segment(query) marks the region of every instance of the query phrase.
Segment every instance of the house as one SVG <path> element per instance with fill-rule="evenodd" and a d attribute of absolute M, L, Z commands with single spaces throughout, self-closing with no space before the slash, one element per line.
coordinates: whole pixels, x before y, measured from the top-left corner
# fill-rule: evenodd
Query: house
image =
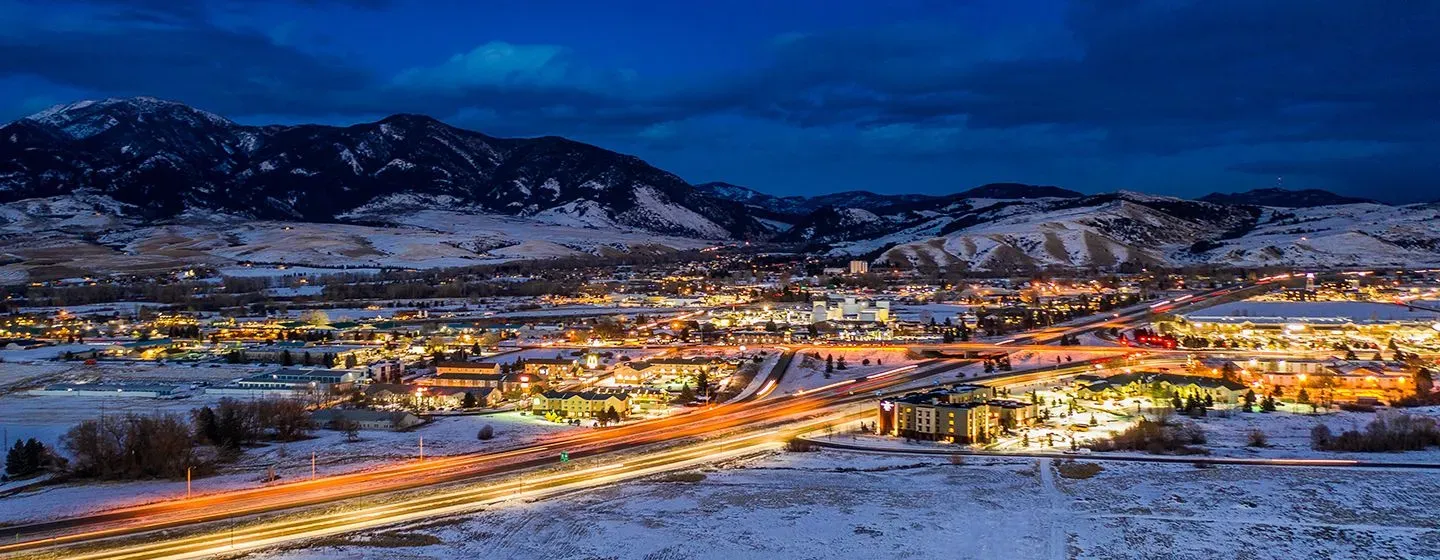
<path fill-rule="evenodd" d="M 577 392 L 561 391 L 548 391 L 532 398 L 532 412 L 548 415 L 552 413 L 560 418 L 593 418 L 610 409 L 615 410 L 621 418 L 628 417 L 630 412 L 629 395 L 624 393 Z"/>
<path fill-rule="evenodd" d="M 381 411 L 358 409 L 326 409 L 311 413 L 311 420 L 316 424 L 331 429 L 337 429 L 345 421 L 353 422 L 362 430 L 377 430 L 400 431 L 408 429 L 423 423 L 421 419 L 413 414 L 407 412 L 391 411 Z"/>

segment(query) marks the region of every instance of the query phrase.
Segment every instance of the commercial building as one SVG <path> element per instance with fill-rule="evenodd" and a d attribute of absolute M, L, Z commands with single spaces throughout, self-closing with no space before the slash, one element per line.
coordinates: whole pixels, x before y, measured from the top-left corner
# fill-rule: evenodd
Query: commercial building
<path fill-rule="evenodd" d="M 869 272 L 869 264 L 867 261 L 859 260 L 851 260 L 849 263 L 849 272 L 853 275 L 861 275 Z"/>
<path fill-rule="evenodd" d="M 890 321 L 890 301 L 883 301 L 860 300 L 855 297 L 848 296 L 838 301 L 817 301 L 812 304 L 812 312 L 811 317 L 812 323 L 831 322 L 850 322 L 883 323 Z"/>
<path fill-rule="evenodd" d="M 575 376 L 580 368 L 580 361 L 572 359 L 541 359 L 526 359 L 522 361 L 523 373 L 537 375 L 547 379 L 565 379 Z"/>
<path fill-rule="evenodd" d="M 612 409 L 622 418 L 628 417 L 630 413 L 629 395 L 625 393 L 605 393 L 589 391 L 584 392 L 548 391 L 532 398 L 532 412 L 571 419 L 596 417 L 600 414 Z"/>
<path fill-rule="evenodd" d="M 443 361 L 436 364 L 436 373 L 441 375 L 450 374 L 496 374 L 500 373 L 499 364 L 491 362 L 447 361 Z"/>
<path fill-rule="evenodd" d="M 57 395 L 62 396 L 90 396 L 156 398 L 178 397 L 182 392 L 182 387 L 177 385 L 152 384 L 140 383 L 62 383 L 45 386 L 41 389 L 30 390 L 28 394 L 47 396 Z"/>
<path fill-rule="evenodd" d="M 206 394 L 247 397 L 278 396 L 283 397 L 324 396 L 347 390 L 366 375 L 366 370 L 321 369 L 309 368 L 283 368 L 241 379 L 232 385 L 206 388 Z"/>
<path fill-rule="evenodd" d="M 713 378 L 734 372 L 735 366 L 724 360 L 705 358 L 669 358 L 626 362 L 615 368 L 614 379 L 617 384 L 638 385 L 653 382 L 664 382 L 679 379 L 693 382 L 701 372 Z"/>
<path fill-rule="evenodd" d="M 336 429 L 345 422 L 354 422 L 359 429 L 366 430 L 381 430 L 398 431 L 405 430 L 423 423 L 420 418 L 407 412 L 399 412 L 358 409 L 326 409 L 311 413 L 311 420 L 316 424 L 331 429 Z"/>
<path fill-rule="evenodd" d="M 423 386 L 438 387 L 481 388 L 494 388 L 499 390 L 503 393 L 520 392 L 528 392 L 534 387 L 541 386 L 545 382 L 544 378 L 536 374 L 514 373 L 439 373 L 433 376 L 417 379 L 416 383 Z"/>
<path fill-rule="evenodd" d="M 1006 430 L 1035 424 L 1038 417 L 1038 406 L 1031 403 L 996 398 L 993 388 L 977 385 L 958 385 L 950 388 L 921 393 L 913 393 L 896 399 L 880 401 L 880 432 L 915 439 L 973 443 L 990 441 Z"/>

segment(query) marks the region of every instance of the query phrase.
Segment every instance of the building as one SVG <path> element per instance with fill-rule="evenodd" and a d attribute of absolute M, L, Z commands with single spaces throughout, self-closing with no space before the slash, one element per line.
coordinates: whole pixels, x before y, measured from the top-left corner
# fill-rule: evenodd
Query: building
<path fill-rule="evenodd" d="M 346 370 L 303 368 L 283 368 L 238 380 L 232 385 L 206 388 L 205 394 L 247 397 L 277 396 L 282 397 L 317 397 L 331 395 L 351 389 L 357 381 L 361 380 L 366 374 L 366 370 Z"/>
<path fill-rule="evenodd" d="M 271 344 L 254 348 L 249 348 L 242 351 L 246 360 L 254 362 L 284 364 L 317 365 L 332 364 L 339 367 L 356 364 L 368 363 L 381 359 L 383 348 L 379 346 L 353 345 L 312 345 L 296 341 Z"/>
<path fill-rule="evenodd" d="M 625 393 L 549 391 L 532 398 L 532 412 L 560 418 L 574 419 L 579 418 L 593 418 L 610 409 L 615 410 L 622 419 L 628 417 L 630 412 L 629 395 Z"/>
<path fill-rule="evenodd" d="M 449 387 L 406 384 L 373 383 L 367 385 L 364 392 L 371 402 L 375 404 L 420 408 L 457 408 L 462 407 L 466 393 L 474 396 L 477 406 L 486 408 L 498 406 L 503 401 L 500 389 L 490 387 Z"/>
<path fill-rule="evenodd" d="M 441 375 L 450 374 L 500 374 L 499 363 L 487 362 L 453 361 L 442 361 L 435 364 L 436 373 Z"/>
<path fill-rule="evenodd" d="M 1211 396 L 1216 402 L 1233 403 L 1241 399 L 1251 388 L 1245 384 L 1216 377 L 1162 373 L 1138 372 L 1108 376 L 1091 382 L 1076 390 L 1077 395 L 1090 400 L 1120 399 L 1142 395 L 1150 396 L 1189 395 Z"/>
<path fill-rule="evenodd" d="M 849 273 L 853 275 L 861 275 L 869 273 L 869 264 L 867 261 L 859 260 L 851 260 L 849 263 Z"/>
<path fill-rule="evenodd" d="M 311 420 L 316 424 L 331 429 L 336 429 L 345 421 L 353 422 L 362 430 L 379 430 L 402 431 L 424 423 L 421 419 L 413 414 L 407 412 L 367 410 L 363 409 L 325 409 L 311 413 Z"/>
<path fill-rule="evenodd" d="M 530 392 L 532 388 L 543 386 L 545 379 L 535 374 L 513 373 L 504 374 L 500 373 L 441 373 L 430 377 L 425 377 L 415 380 L 417 384 L 429 387 L 488 388 L 499 389 L 502 393 L 523 392 Z"/>
<path fill-rule="evenodd" d="M 177 385 L 134 383 L 60 383 L 46 386 L 42 388 L 29 391 L 30 395 L 90 396 L 119 397 L 158 398 L 176 398 L 182 395 L 182 387 Z"/>
<path fill-rule="evenodd" d="M 811 324 L 825 322 L 848 322 L 885 323 L 890 321 L 890 301 L 883 301 L 859 300 L 852 296 L 847 296 L 842 300 L 834 302 L 828 301 L 817 301 L 812 304 Z"/>
<path fill-rule="evenodd" d="M 1261 393 L 1279 388 L 1284 396 L 1297 397 L 1300 390 L 1305 388 L 1307 400 L 1318 402 L 1359 402 L 1392 401 L 1412 395 L 1415 391 L 1414 382 L 1415 369 L 1402 362 L 1383 360 L 1253 360 L 1228 362 L 1228 368 L 1237 374 L 1238 379 Z"/>
<path fill-rule="evenodd" d="M 580 361 L 572 359 L 526 359 L 522 361 L 523 373 L 536 375 L 548 379 L 565 379 L 573 377 L 580 371 Z"/>
<path fill-rule="evenodd" d="M 973 443 L 991 441 L 1006 430 L 1035 424 L 1038 418 L 1038 406 L 1032 403 L 994 398 L 993 388 L 977 385 L 958 385 L 952 388 L 920 393 L 913 393 L 900 398 L 880 401 L 880 431 L 887 434 L 917 439 L 950 441 L 958 443 Z"/>
<path fill-rule="evenodd" d="M 644 361 L 624 362 L 615 368 L 614 379 L 617 384 L 626 385 L 639 385 L 651 382 L 664 382 L 677 380 L 693 382 L 702 372 L 713 379 L 733 372 L 735 367 L 727 361 L 707 358 L 669 358 Z"/>

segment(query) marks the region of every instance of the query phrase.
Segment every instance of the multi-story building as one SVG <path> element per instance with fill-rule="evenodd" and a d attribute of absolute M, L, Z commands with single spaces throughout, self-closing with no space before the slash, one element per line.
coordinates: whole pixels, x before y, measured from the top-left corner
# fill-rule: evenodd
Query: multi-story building
<path fill-rule="evenodd" d="M 880 401 L 880 432 L 916 439 L 953 441 L 959 443 L 972 443 L 992 440 L 1005 430 L 1034 424 L 1038 416 L 1038 406 L 1030 403 L 994 398 L 993 388 L 977 385 L 959 385 L 951 388 L 922 393 L 914 393 L 897 399 Z"/>
<path fill-rule="evenodd" d="M 860 300 L 852 296 L 848 296 L 839 301 L 817 301 L 812 304 L 812 323 L 831 322 L 852 322 L 885 323 L 890 321 L 890 301 L 878 301 Z"/>
<path fill-rule="evenodd" d="M 451 361 L 442 361 L 435 364 L 436 373 L 441 375 L 448 374 L 496 374 L 500 373 L 499 363 L 489 362 Z"/>
<path fill-rule="evenodd" d="M 527 359 L 522 362 L 524 373 L 538 375 L 547 379 L 565 379 L 575 376 L 580 368 L 580 361 L 572 359 L 550 359 L 541 358 L 537 359 Z"/>
<path fill-rule="evenodd" d="M 548 391 L 532 398 L 532 412 L 572 419 L 579 418 L 592 418 L 612 409 L 622 418 L 628 417 L 630 412 L 629 395 L 624 393 L 577 392 L 561 391 Z"/>
<path fill-rule="evenodd" d="M 693 381 L 702 371 L 713 378 L 732 372 L 736 368 L 727 361 L 707 358 L 668 358 L 634 362 L 626 362 L 615 368 L 614 378 L 617 384 L 638 385 L 653 381 L 662 381 L 683 378 Z"/>
<path fill-rule="evenodd" d="M 851 260 L 849 263 L 849 272 L 853 275 L 858 275 L 867 274 L 869 271 L 869 262 L 862 260 Z"/>
<path fill-rule="evenodd" d="M 525 393 L 543 385 L 546 379 L 535 374 L 515 373 L 506 374 L 500 373 L 438 373 L 434 376 L 419 378 L 416 383 L 423 386 L 446 387 L 482 388 L 486 387 L 499 389 L 502 393 L 520 392 Z"/>

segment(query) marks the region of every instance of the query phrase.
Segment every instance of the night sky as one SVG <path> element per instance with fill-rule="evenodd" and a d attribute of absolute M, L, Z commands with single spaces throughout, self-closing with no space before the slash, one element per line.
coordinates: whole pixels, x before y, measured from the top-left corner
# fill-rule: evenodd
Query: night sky
<path fill-rule="evenodd" d="M 689 1 L 539 0 L 0 0 L 0 123 L 76 99 L 142 95 L 178 100 L 247 123 L 356 123 L 402 112 L 429 114 L 451 124 L 499 136 L 560 135 L 635 154 L 692 182 L 723 180 L 778 194 L 814 194 L 852 189 L 942 194 L 997 180 L 1049 184 L 1090 192 L 1125 189 L 1186 196 L 1282 185 L 1405 202 L 1440 198 L 1440 2 L 1395 0 L 1013 0 L 978 1 L 770 0 Z"/>

